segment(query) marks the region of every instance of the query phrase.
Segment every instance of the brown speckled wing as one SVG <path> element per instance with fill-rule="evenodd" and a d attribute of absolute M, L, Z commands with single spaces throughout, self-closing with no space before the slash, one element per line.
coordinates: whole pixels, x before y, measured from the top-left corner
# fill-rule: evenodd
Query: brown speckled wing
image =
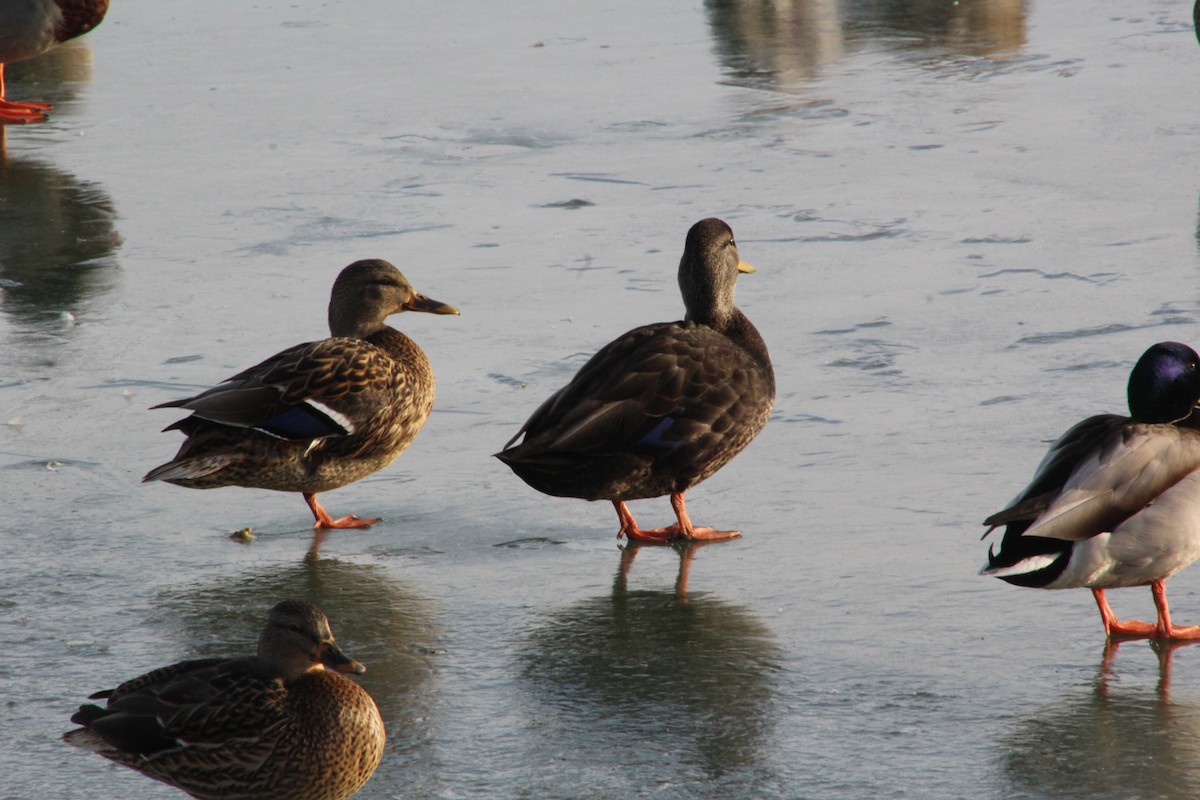
<path fill-rule="evenodd" d="M 397 370 L 395 361 L 377 347 L 360 339 L 332 338 L 290 348 L 232 377 L 219 385 L 196 396 L 164 405 L 190 409 L 203 419 L 239 427 L 258 427 L 303 404 L 314 403 L 333 414 L 327 435 L 353 432 L 357 420 L 369 418 L 385 406 L 396 384 Z M 293 438 L 315 438 L 307 429 Z"/>

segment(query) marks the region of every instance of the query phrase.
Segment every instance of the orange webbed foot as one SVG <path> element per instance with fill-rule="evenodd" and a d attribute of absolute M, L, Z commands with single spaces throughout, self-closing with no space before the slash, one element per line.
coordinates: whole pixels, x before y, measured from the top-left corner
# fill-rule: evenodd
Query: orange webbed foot
<path fill-rule="evenodd" d="M 1200 641 L 1200 626 L 1177 626 L 1171 625 L 1168 629 L 1164 630 L 1156 628 L 1152 638 L 1160 640 L 1175 641 Z"/>
<path fill-rule="evenodd" d="M 1156 624 L 1136 620 L 1120 621 L 1114 620 L 1107 626 L 1107 633 L 1110 638 L 1151 638 L 1155 637 L 1157 630 Z"/>
<path fill-rule="evenodd" d="M 327 529 L 361 529 L 382 521 L 382 518 L 363 519 L 353 515 L 348 515 L 334 520 L 318 501 L 315 494 L 309 493 L 302 493 L 314 516 L 314 529 L 318 530 Z"/>
<path fill-rule="evenodd" d="M 676 524 L 668 527 L 653 529 L 640 529 L 635 526 L 631 527 L 623 527 L 617 537 L 626 537 L 632 542 L 651 544 L 668 544 L 681 538 Z"/>
<path fill-rule="evenodd" d="M 52 104 L 36 102 L 19 102 L 0 100 L 0 124 L 23 124 L 43 121 L 48 118 L 44 112 L 53 109 Z"/>
<path fill-rule="evenodd" d="M 741 532 L 737 530 L 716 530 L 710 527 L 698 527 L 692 529 L 692 533 L 691 540 L 702 541 L 717 541 L 741 537 Z"/>
<path fill-rule="evenodd" d="M 382 521 L 382 518 L 363 519 L 353 515 L 349 515 L 336 519 L 317 520 L 314 524 L 314 528 L 321 529 L 361 529 Z"/>
<path fill-rule="evenodd" d="M 735 530 L 721 531 L 708 527 L 692 527 L 689 531 L 685 531 L 677 523 L 666 527 L 654 529 L 622 528 L 618 535 L 627 537 L 632 541 L 650 544 L 667 544 L 679 542 L 698 541 L 718 541 L 741 537 L 741 532 Z"/>
<path fill-rule="evenodd" d="M 671 496 L 671 501 L 677 517 L 677 522 L 669 526 L 655 529 L 640 529 L 623 501 L 613 501 L 621 526 L 617 538 L 628 537 L 630 541 L 649 544 L 668 544 L 678 542 L 706 542 L 726 540 L 741 537 L 741 532 L 736 530 L 720 531 L 710 527 L 697 527 L 692 524 L 686 512 L 682 493 L 676 493 Z"/>

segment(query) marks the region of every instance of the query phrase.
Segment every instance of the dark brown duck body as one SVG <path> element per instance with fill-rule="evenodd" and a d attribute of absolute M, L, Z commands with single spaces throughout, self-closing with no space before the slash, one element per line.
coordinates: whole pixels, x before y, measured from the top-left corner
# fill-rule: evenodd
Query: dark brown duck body
<path fill-rule="evenodd" d="M 679 280 L 688 314 L 685 320 L 637 327 L 604 347 L 582 367 L 574 378 L 533 413 L 513 441 L 497 457 L 534 488 L 547 494 L 591 500 L 608 499 L 617 504 L 624 534 L 639 534 L 623 501 L 671 494 L 680 513 L 683 493 L 724 466 L 762 430 L 773 406 L 776 382 L 766 345 L 752 323 L 733 304 L 733 289 L 739 271 L 753 271 L 738 256 L 731 229 L 721 220 L 709 219 L 696 224 L 689 233 L 679 271 Z M 684 512 L 668 538 L 688 538 Z"/>
<path fill-rule="evenodd" d="M 66 733 L 63 739 L 205 800 L 341 800 L 355 793 L 371 776 L 381 760 L 386 735 L 378 708 L 366 691 L 338 672 L 360 672 L 364 669 L 337 649 L 323 613 L 302 601 L 284 601 L 273 609 L 256 656 L 225 661 L 213 659 L 188 661 L 161 668 L 91 697 L 106 700 L 105 705 L 83 705 L 71 720 L 82 727 Z"/>
<path fill-rule="evenodd" d="M 598 352 L 568 385 L 543 405 L 526 424 L 523 442 L 497 455 L 533 488 L 550 495 L 595 500 L 634 500 L 683 492 L 715 473 L 738 453 L 763 429 L 772 407 L 773 377 L 743 346 L 723 334 L 693 322 L 683 321 L 640 327 L 629 332 Z"/>
<path fill-rule="evenodd" d="M 354 482 L 392 463 L 414 439 L 434 405 L 435 376 L 425 354 L 412 339 L 383 323 L 388 315 L 406 310 L 457 315 L 455 308 L 417 294 L 395 267 L 379 259 L 352 263 L 339 275 L 332 292 L 329 315 L 331 338 L 298 345 L 275 355 L 196 396 L 156 406 L 186 408 L 195 413 L 167 428 L 181 430 L 187 438 L 173 460 L 150 471 L 143 480 L 159 480 L 190 488 L 207 489 L 232 485 L 303 493 L 313 511 L 317 527 L 360 527 L 369 522 L 352 517 L 332 520 L 317 503 L 314 495 Z"/>

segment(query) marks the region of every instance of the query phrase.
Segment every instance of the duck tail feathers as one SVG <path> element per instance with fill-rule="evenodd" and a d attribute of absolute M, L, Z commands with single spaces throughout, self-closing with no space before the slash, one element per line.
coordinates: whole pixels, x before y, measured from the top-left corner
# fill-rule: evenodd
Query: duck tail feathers
<path fill-rule="evenodd" d="M 230 465 L 236 459 L 228 455 L 212 455 L 169 462 L 153 469 L 143 477 L 142 482 L 163 481 L 168 482 L 201 478 L 212 474 Z"/>

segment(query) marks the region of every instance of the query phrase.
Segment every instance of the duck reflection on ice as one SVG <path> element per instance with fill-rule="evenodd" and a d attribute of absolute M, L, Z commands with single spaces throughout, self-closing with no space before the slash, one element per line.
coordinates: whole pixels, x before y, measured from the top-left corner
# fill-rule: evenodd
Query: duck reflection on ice
<path fill-rule="evenodd" d="M 21 152 L 7 153 L 5 137 L 7 128 L 0 124 L 0 312 L 14 322 L 17 334 L 42 333 L 63 329 L 63 319 L 87 310 L 88 300 L 110 292 L 117 282 L 115 253 L 121 244 L 113 201 L 102 188 Z M 12 64 L 7 73 L 12 86 L 37 86 L 41 97 L 56 105 L 70 102 L 91 78 L 92 56 L 87 44 L 73 40 L 37 58 Z M 22 131 L 13 132 L 14 141 L 33 135 Z"/>
<path fill-rule="evenodd" d="M 675 587 L 675 596 L 680 603 L 688 602 L 687 592 L 691 566 L 696 552 L 699 548 L 719 541 L 692 540 L 694 541 L 674 541 L 665 544 L 679 555 L 679 564 Z M 627 589 L 628 577 L 640 548 L 644 546 L 656 551 L 661 545 L 657 543 L 646 544 L 631 540 L 621 546 L 622 555 L 619 569 L 614 584 L 614 595 L 619 592 L 624 593 Z"/>
<path fill-rule="evenodd" d="M 1112 665 L 1121 641 L 1112 639 L 1106 644 L 1097 674 L 1089 691 L 1069 697 L 1018 723 L 1004 735 L 999 745 L 1005 750 L 1002 767 L 1016 794 L 1063 798 L 1129 797 L 1194 798 L 1200 795 L 1200 774 L 1195 767 L 1200 760 L 1200 704 L 1170 700 L 1171 661 L 1177 648 L 1194 645 L 1194 641 L 1151 645 L 1158 659 L 1157 681 L 1154 687 L 1122 685 L 1130 676 L 1113 677 Z"/>
<path fill-rule="evenodd" d="M 813 81 L 825 67 L 838 61 L 845 53 L 863 49 L 866 42 L 880 42 L 891 48 L 954 55 L 987 56 L 1019 50 L 1026 42 L 1026 0 L 961 0 L 957 2 L 932 3 L 919 0 L 851 0 L 842 3 L 829 0 L 706 0 L 705 5 L 719 58 L 729 77 L 739 85 L 782 91 L 798 89 Z"/>
<path fill-rule="evenodd" d="M 17 156 L 0 160 L 0 311 L 14 322 L 18 332 L 25 333 L 61 329 L 64 314 L 76 315 L 87 310 L 90 299 L 111 292 L 117 281 L 115 253 L 122 241 L 115 228 L 116 214 L 112 199 L 97 184 L 82 181 L 44 161 Z"/>
<path fill-rule="evenodd" d="M 533 631 L 523 657 L 522 677 L 541 729 L 566 762 L 591 770 L 596 761 L 622 765 L 623 770 L 645 769 L 674 779 L 695 769 L 698 781 L 762 765 L 764 749 L 775 726 L 777 678 L 782 652 L 769 629 L 745 609 L 698 592 L 682 600 L 675 591 L 628 591 L 627 581 L 637 546 L 629 546 L 623 552 L 611 595 L 588 599 L 547 615 Z M 695 549 L 686 546 L 682 557 L 688 560 Z"/>

